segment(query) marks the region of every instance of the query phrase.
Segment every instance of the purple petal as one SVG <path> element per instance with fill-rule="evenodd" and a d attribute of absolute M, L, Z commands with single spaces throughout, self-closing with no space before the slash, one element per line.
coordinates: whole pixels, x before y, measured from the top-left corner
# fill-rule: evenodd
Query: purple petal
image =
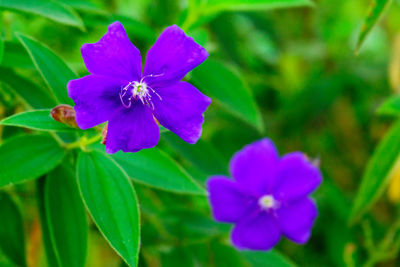
<path fill-rule="evenodd" d="M 228 222 L 237 222 L 256 208 L 256 203 L 255 199 L 248 196 L 239 190 L 237 184 L 233 181 L 227 177 L 223 176 L 212 176 L 207 182 L 207 187 L 209 194 L 209 198 L 212 210 L 213 216 L 217 221 Z"/>
<path fill-rule="evenodd" d="M 159 137 L 159 128 L 153 117 L 151 110 L 146 106 L 144 106 L 139 103 L 134 106 L 119 113 L 109 120 L 107 136 L 106 149 L 107 153 L 114 153 L 120 150 L 124 152 L 136 152 L 142 149 L 154 147 L 158 143 Z"/>
<path fill-rule="evenodd" d="M 130 41 L 121 23 L 119 22 L 115 22 L 108 26 L 108 31 L 97 43 L 89 44 L 84 44 L 81 49 L 82 56 L 85 64 L 89 72 L 93 74 L 115 77 L 119 77 L 131 81 L 139 80 L 142 66 L 140 52 Z"/>
<path fill-rule="evenodd" d="M 279 199 L 288 201 L 295 200 L 302 197 L 305 197 L 316 189 L 320 184 L 322 180 L 322 176 L 318 168 L 311 163 L 303 153 L 299 152 L 294 152 L 285 155 L 281 160 L 277 176 L 279 180 L 274 190 L 275 194 Z"/>
<path fill-rule="evenodd" d="M 106 121 L 113 116 L 114 113 L 121 109 L 121 105 L 119 97 L 120 86 L 126 83 L 126 81 L 119 79 L 96 75 L 89 75 L 78 79 L 70 81 L 67 86 L 68 93 L 75 103 L 76 121 L 78 125 L 81 129 L 87 129 L 93 127 Z"/>
<path fill-rule="evenodd" d="M 265 213 L 260 213 L 256 216 L 253 216 L 245 219 L 239 222 L 234 228 L 232 234 L 232 239 L 233 243 L 236 247 L 240 249 L 263 250 L 269 250 L 276 245 L 279 241 L 281 235 L 279 229 L 276 224 L 275 219 L 271 216 Z"/>
<path fill-rule="evenodd" d="M 245 188 L 257 197 L 270 192 L 273 186 L 275 180 L 277 169 L 279 165 L 279 156 L 273 143 L 268 139 L 263 139 L 246 146 L 234 155 L 230 163 L 230 170 L 232 175 L 244 189 Z"/>
<path fill-rule="evenodd" d="M 201 135 L 202 129 L 201 127 L 204 120 L 203 113 L 207 108 L 211 102 L 211 99 L 204 95 L 192 85 L 186 82 L 179 82 L 171 86 L 158 88 L 157 91 L 161 98 L 153 95 L 153 101 L 155 109 L 153 112 L 155 117 L 162 125 L 170 130 L 187 142 L 193 144 L 197 142 Z"/>
<path fill-rule="evenodd" d="M 152 48 L 148 51 L 144 70 L 143 77 L 150 75 L 161 75 L 157 77 L 148 77 L 144 80 L 153 87 L 153 88 L 167 86 L 175 83 L 182 79 L 187 73 L 200 64 L 208 57 L 208 54 L 204 48 L 194 42 L 193 38 L 189 37 L 176 25 L 172 25 L 164 30 Z"/>
<path fill-rule="evenodd" d="M 304 198 L 288 206 L 282 206 L 277 212 L 277 218 L 279 226 L 283 234 L 288 238 L 297 243 L 302 244 L 307 242 L 311 235 L 311 230 L 318 212 L 316 206 L 312 200 L 308 198 Z"/>

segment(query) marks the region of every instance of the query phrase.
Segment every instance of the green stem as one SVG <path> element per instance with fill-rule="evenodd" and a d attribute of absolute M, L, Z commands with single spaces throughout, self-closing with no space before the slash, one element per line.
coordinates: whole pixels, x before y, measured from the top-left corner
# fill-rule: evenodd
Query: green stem
<path fill-rule="evenodd" d="M 369 221 L 364 221 L 362 224 L 362 228 L 364 233 L 365 241 L 365 247 L 370 255 L 371 254 L 372 254 L 374 250 L 375 246 L 373 239 L 373 236 L 371 226 Z"/>
<path fill-rule="evenodd" d="M 61 147 L 65 147 L 66 145 L 66 144 L 56 133 L 52 132 L 50 132 L 50 135 L 54 136 L 53 137 Z"/>
<path fill-rule="evenodd" d="M 372 267 L 381 261 L 386 260 L 391 258 L 393 254 L 397 255 L 398 250 L 400 242 L 400 236 L 396 240 L 396 235 L 400 229 L 400 217 L 398 217 L 389 229 L 386 234 L 384 238 L 376 248 L 370 254 L 368 259 L 363 266 L 366 267 Z M 396 253 L 393 251 L 396 250 Z"/>
<path fill-rule="evenodd" d="M 99 134 L 88 139 L 86 136 L 84 136 L 78 140 L 74 142 L 67 144 L 64 145 L 64 148 L 69 149 L 80 148 L 85 151 L 87 146 L 100 140 L 101 140 L 102 136 L 103 135 Z"/>

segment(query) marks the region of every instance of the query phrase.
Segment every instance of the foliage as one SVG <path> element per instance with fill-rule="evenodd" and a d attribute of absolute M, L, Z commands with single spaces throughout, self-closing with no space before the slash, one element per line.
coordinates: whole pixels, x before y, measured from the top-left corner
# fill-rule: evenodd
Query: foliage
<path fill-rule="evenodd" d="M 356 1 L 306 0 L 137 0 L 0 0 L 0 266 L 188 266 L 373 266 L 380 263 L 385 266 L 399 266 L 400 232 L 398 197 L 391 196 L 392 202 L 386 199 L 387 188 L 396 186 L 395 177 L 399 177 L 400 123 L 399 85 L 395 77 L 400 77 L 400 48 L 394 40 L 399 37 L 400 11 L 397 1 L 383 0 Z M 193 146 L 162 128 L 158 147 L 134 153 L 106 154 L 101 142 L 103 126 L 84 131 L 53 120 L 49 111 L 59 104 L 74 104 L 67 94 L 66 85 L 68 81 L 87 74 L 80 53 L 81 44 L 96 42 L 105 32 L 108 24 L 117 20 L 123 24 L 132 42 L 142 51 L 147 51 L 164 28 L 175 23 L 208 50 L 210 58 L 184 78 L 214 100 L 205 114 L 202 138 Z M 313 159 L 319 159 L 324 178 L 321 188 L 314 195 L 319 211 L 312 237 L 304 247 L 283 240 L 271 252 L 237 251 L 229 242 L 230 226 L 212 221 L 205 189 L 205 181 L 212 174 L 227 174 L 230 157 L 245 145 L 266 136 L 274 140 L 281 152 L 304 151 Z"/>

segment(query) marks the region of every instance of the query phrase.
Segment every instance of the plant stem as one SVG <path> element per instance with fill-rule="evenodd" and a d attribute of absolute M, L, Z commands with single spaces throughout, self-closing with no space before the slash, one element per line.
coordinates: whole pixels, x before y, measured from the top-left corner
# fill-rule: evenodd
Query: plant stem
<path fill-rule="evenodd" d="M 99 134 L 88 139 L 86 136 L 84 136 L 78 140 L 74 142 L 67 144 L 64 145 L 64 148 L 68 149 L 72 149 L 80 147 L 82 150 L 86 150 L 86 146 L 87 146 L 98 141 L 103 137 L 101 136 L 103 135 Z"/>
<path fill-rule="evenodd" d="M 400 236 L 396 239 L 396 235 L 400 229 L 400 215 L 392 225 L 387 232 L 384 238 L 375 249 L 371 251 L 368 259 L 363 266 L 366 267 L 371 267 L 375 266 L 378 262 L 392 258 L 394 254 L 396 256 L 399 248 L 400 240 Z"/>
<path fill-rule="evenodd" d="M 66 144 L 56 133 L 52 132 L 50 132 L 50 135 L 54 136 L 53 137 L 57 142 L 60 146 L 65 147 L 66 145 Z"/>

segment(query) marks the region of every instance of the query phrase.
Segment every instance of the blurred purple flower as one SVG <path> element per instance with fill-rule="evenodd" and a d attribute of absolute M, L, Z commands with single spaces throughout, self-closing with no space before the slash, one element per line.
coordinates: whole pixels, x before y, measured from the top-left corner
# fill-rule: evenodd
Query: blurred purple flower
<path fill-rule="evenodd" d="M 87 129 L 108 121 L 108 127 L 106 149 L 107 153 L 114 153 L 120 150 L 127 152 L 136 152 L 142 149 L 154 147 L 158 143 L 159 137 L 159 128 L 155 120 L 179 136 L 188 143 L 195 143 L 200 138 L 202 130 L 201 126 L 204 120 L 203 113 L 212 101 L 189 83 L 180 81 L 187 73 L 200 64 L 207 58 L 208 54 L 204 48 L 197 44 L 176 25 L 171 26 L 165 29 L 147 55 L 145 67 L 142 74 L 142 62 L 140 52 L 130 41 L 121 23 L 115 22 L 109 26 L 108 31 L 96 44 L 84 44 L 81 49 L 82 57 L 90 75 L 69 82 L 67 87 L 69 95 L 75 102 L 76 122 L 81 129 Z"/>
<path fill-rule="evenodd" d="M 235 180 L 222 176 L 212 176 L 207 183 L 213 216 L 216 220 L 236 224 L 231 235 L 233 244 L 239 249 L 268 250 L 278 243 L 282 235 L 297 243 L 302 244 L 306 243 L 310 237 L 313 224 L 317 214 L 316 204 L 307 196 L 318 187 L 322 180 L 322 176 L 318 168 L 311 163 L 303 153 L 293 152 L 285 155 L 280 158 L 274 144 L 267 138 L 248 145 L 234 155 L 230 163 L 230 171 Z"/>

